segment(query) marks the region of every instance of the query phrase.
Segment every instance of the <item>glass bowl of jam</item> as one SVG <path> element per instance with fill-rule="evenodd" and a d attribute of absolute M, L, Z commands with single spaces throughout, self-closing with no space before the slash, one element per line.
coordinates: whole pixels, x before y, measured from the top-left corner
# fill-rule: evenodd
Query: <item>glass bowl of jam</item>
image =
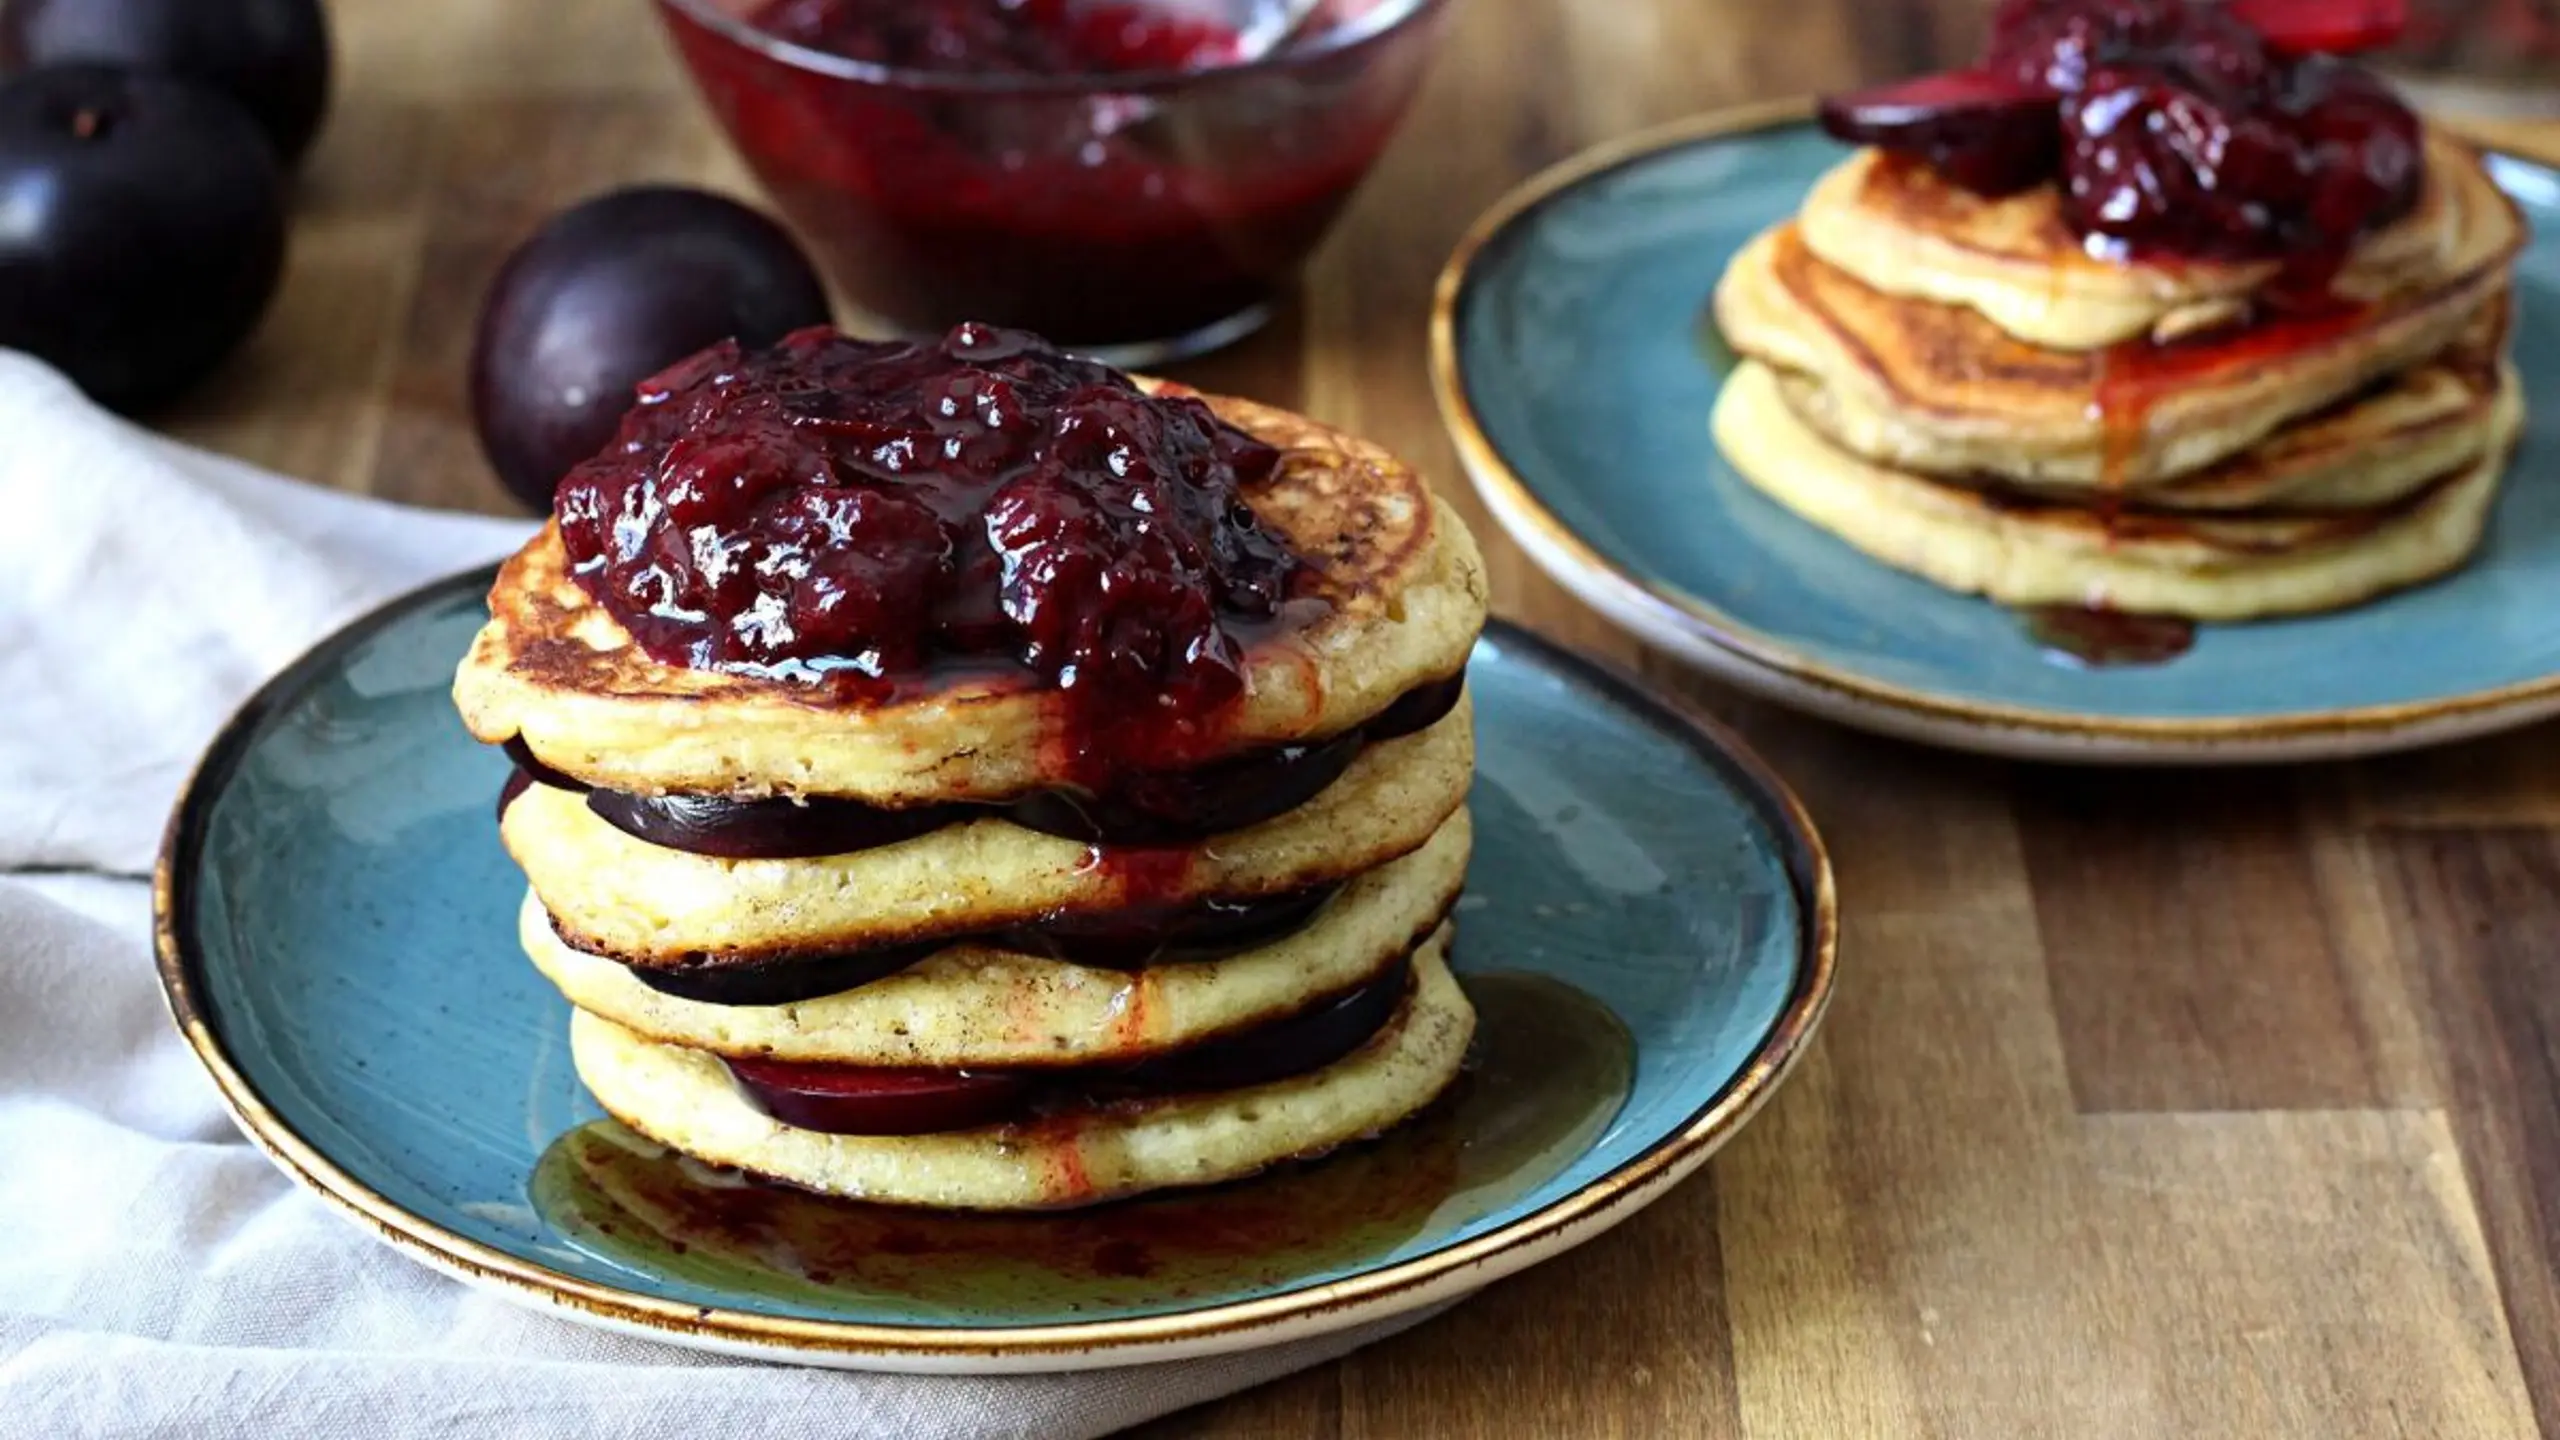
<path fill-rule="evenodd" d="M 738 151 L 844 293 L 885 328 L 927 336 L 969 319 L 1028 329 L 1117 365 L 1152 364 L 1217 348 L 1257 329 L 1377 158 L 1416 91 L 1448 0 L 1324 0 L 1276 46 L 1249 56 L 1239 47 L 1287 8 L 1281 0 L 656 0 L 676 48 Z"/>

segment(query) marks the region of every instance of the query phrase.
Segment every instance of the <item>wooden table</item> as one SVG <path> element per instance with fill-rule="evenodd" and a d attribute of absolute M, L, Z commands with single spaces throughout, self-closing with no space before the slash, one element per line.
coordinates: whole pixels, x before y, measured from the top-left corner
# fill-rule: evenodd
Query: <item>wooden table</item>
<path fill-rule="evenodd" d="M 1517 179 L 1585 144 L 1702 109 L 1910 69 L 1972 49 L 1978 8 L 1903 0 L 1462 0 L 1431 86 L 1391 158 L 1315 265 L 1302 303 L 1275 329 L 1184 378 L 1298 407 L 1416 458 L 1478 524 L 1502 613 L 1637 665 L 1731 719 L 1796 783 L 1831 839 L 1846 909 L 1843 980 L 1825 1035 L 1782 1095 L 1704 1174 L 1609 1237 L 1355 1358 L 1153 1427 L 1156 1436 L 2505 1436 L 2560 1432 L 2560 756 L 2552 729 L 2392 762 L 2231 775 L 2110 775 L 1986 763 L 1867 738 L 1740 699 L 1641 652 L 1552 587 L 1497 535 L 1465 489 L 1426 390 L 1423 333 L 1428 285 L 1467 220 Z M 410 501 L 501 509 L 466 426 L 461 369 L 479 292 L 503 252 L 552 209 L 615 182 L 681 178 L 753 193 L 666 56 L 642 0 L 334 0 L 344 61 L 338 109 L 305 184 L 288 288 L 259 341 L 172 428 L 289 473 Z"/>

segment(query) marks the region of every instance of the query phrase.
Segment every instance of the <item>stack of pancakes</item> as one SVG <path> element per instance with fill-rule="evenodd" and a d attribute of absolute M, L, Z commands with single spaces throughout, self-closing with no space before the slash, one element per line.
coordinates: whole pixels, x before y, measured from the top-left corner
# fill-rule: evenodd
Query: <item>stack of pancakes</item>
<path fill-rule="evenodd" d="M 574 1004 L 573 1060 L 588 1089 L 625 1124 L 688 1154 L 834 1196 L 966 1210 L 1051 1208 L 1233 1178 L 1379 1133 L 1429 1104 L 1457 1075 L 1474 1019 L 1445 962 L 1468 853 L 1472 728 L 1461 676 L 1486 611 L 1481 563 L 1470 536 L 1411 469 L 1381 450 L 1284 412 L 1219 398 L 1218 414 L 1285 453 L 1279 475 L 1250 492 L 1254 512 L 1309 562 L 1312 582 L 1278 631 L 1252 639 L 1244 696 L 1217 717 L 1219 746 L 1202 771 L 1146 777 L 1160 789 L 1218 795 L 1186 821 L 1202 832 L 1127 845 L 1060 834 L 1111 800 L 1070 788 L 1063 696 L 1019 676 L 950 677 L 870 705 L 829 704 L 792 682 L 655 662 L 572 576 L 554 525 L 505 565 L 455 691 L 467 725 L 483 742 L 510 744 L 523 772 L 502 809 L 502 837 L 530 880 L 520 934 L 529 956 Z M 1001 1122 L 920 1133 L 834 1133 L 778 1120 L 730 1072 L 729 1061 L 1024 1080 L 1026 1107 Z M 699 852 L 737 849 L 737 817 L 752 817 L 756 859 Z M 1311 1042 L 1327 1049 L 1314 1069 L 1296 1069 Z"/>
<path fill-rule="evenodd" d="M 2052 185 L 1997 199 L 1972 194 L 1912 160 L 1861 150 L 1814 186 L 1799 217 L 1760 236 L 1731 263 L 1716 294 L 1715 317 L 1743 361 L 1719 399 L 1714 431 L 1728 458 L 1753 485 L 1874 557 L 1959 590 L 2022 606 L 2066 605 L 2217 620 L 2341 607 L 2455 568 L 2475 547 L 2524 414 L 2506 354 L 2511 264 L 2523 241 L 2522 219 L 2468 147 L 2431 135 L 2425 191 L 2412 212 L 2354 246 L 2337 276 L 2308 295 L 2284 266 L 2093 257 L 2067 225 Z"/>

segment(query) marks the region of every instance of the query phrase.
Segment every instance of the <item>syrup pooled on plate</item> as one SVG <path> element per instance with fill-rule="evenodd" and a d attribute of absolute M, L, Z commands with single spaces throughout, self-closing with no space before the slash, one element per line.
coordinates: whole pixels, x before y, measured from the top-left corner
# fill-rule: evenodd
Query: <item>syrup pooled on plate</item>
<path fill-rule="evenodd" d="M 828 1199 L 700 1165 L 604 1120 L 568 1131 L 541 1157 L 530 1187 L 539 1214 L 574 1245 L 614 1262 L 791 1304 L 832 1305 L 868 1297 L 913 1318 L 986 1322 L 990 1316 L 1158 1308 L 1377 1262 L 1418 1236 L 1446 1231 L 1516 1202 L 1573 1165 L 1615 1118 L 1633 1083 L 1633 1041 L 1610 1011 L 1577 989 L 1542 975 L 1501 973 L 1463 977 L 1480 1019 L 1468 1071 L 1436 1107 L 1374 1142 L 1228 1186 L 1097 1207 L 1062 1217 L 935 1214 Z"/>
<path fill-rule="evenodd" d="M 2133 614 L 2089 607 L 2047 606 L 2020 612 L 2029 635 L 2049 653 L 2083 669 L 2166 663 L 2186 653 L 2195 643 L 2197 625 L 2184 617 Z"/>

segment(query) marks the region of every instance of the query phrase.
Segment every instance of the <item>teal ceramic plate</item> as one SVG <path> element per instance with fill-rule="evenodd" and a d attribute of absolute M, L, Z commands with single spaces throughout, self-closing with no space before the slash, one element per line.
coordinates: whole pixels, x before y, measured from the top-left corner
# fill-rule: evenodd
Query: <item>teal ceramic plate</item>
<path fill-rule="evenodd" d="M 930 1217 L 824 1203 L 677 1163 L 604 1120 L 571 1073 L 565 1004 L 520 954 L 511 930 L 522 881 L 497 841 L 491 811 L 507 762 L 467 738 L 446 698 L 452 672 L 482 616 L 487 572 L 430 586 L 327 640 L 268 686 L 215 742 L 174 818 L 159 877 L 161 968 L 174 1014 L 246 1131 L 293 1175 L 416 1259 L 566 1315 L 730 1353 L 857 1367 L 957 1371 L 1045 1370 L 1140 1362 L 1275 1343 L 1420 1310 L 1593 1237 L 1692 1171 L 1763 1102 L 1805 1044 L 1830 992 L 1834 923 L 1831 878 L 1815 833 L 1784 787 L 1724 733 L 1527 634 L 1497 627 L 1480 645 L 1472 671 L 1481 754 L 1476 855 L 1456 959 L 1485 1016 L 1479 1057 L 1457 1101 L 1371 1147 L 1199 1197 L 1021 1220 Z"/>
<path fill-rule="evenodd" d="M 1811 182 L 1843 153 L 1790 107 L 1704 118 L 1603 149 L 1532 180 L 1482 219 L 1443 272 L 1434 322 L 1434 373 L 1444 414 L 1486 502 L 1535 560 L 1590 603 L 1657 644 L 1750 689 L 1846 722 L 1951 746 L 2044 758 L 2137 761 L 2259 760 L 2369 753 L 2484 733 L 2560 712 L 2560 173 L 2517 158 L 2496 157 L 2496 177 L 2521 204 L 2539 236 L 2519 262 L 2516 355 L 2535 415 L 2480 555 L 2452 578 L 2349 611 L 2298 620 L 2206 627 L 2192 651 L 2164 665 L 2082 669 L 2050 656 L 1999 606 L 1948 592 L 1872 561 L 1753 491 L 1723 461 L 1708 433 L 1709 410 L 1732 360 L 1701 322 L 1716 279 L 1746 239 L 1795 211 Z"/>

